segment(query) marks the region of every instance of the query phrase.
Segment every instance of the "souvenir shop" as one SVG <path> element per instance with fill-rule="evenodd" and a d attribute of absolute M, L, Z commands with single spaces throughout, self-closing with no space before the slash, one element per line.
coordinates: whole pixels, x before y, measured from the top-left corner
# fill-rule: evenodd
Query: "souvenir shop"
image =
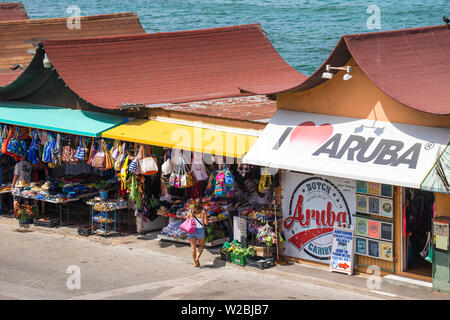
<path fill-rule="evenodd" d="M 13 215 L 23 224 L 31 223 L 54 226 L 87 224 L 90 211 L 86 208 L 85 201 L 94 198 L 108 198 L 108 193 L 113 199 L 117 191 L 117 182 L 111 158 L 107 156 L 112 146 L 110 142 L 105 140 L 53 131 L 3 124 L 1 133 L 2 141 L 2 192 L 14 197 Z"/>
<path fill-rule="evenodd" d="M 78 227 L 79 234 L 92 235 L 99 231 L 105 235 L 121 232 L 132 233 L 136 232 L 136 222 L 133 209 L 139 204 L 138 193 L 138 184 L 134 175 L 127 175 L 126 165 L 131 157 L 140 153 L 136 146 L 125 144 L 120 146 L 112 140 L 100 138 L 102 131 L 124 123 L 126 119 L 119 116 L 45 106 L 39 106 L 11 102 L 1 106 L 1 131 L 2 181 L 1 192 L 3 213 L 13 215 L 24 226 L 32 223 L 38 226 L 49 227 L 70 226 Z"/>
<path fill-rule="evenodd" d="M 413 277 L 431 281 L 432 261 L 432 226 L 434 217 L 445 212 L 436 210 L 435 193 L 426 191 L 426 178 L 435 166 L 436 154 L 441 155 L 448 144 L 448 129 L 410 125 L 379 121 L 375 124 L 370 120 L 279 110 L 244 158 L 244 163 L 281 169 L 281 184 L 283 220 L 282 227 L 286 239 L 284 255 L 294 259 L 308 260 L 317 263 L 330 264 L 333 230 L 339 227 L 353 231 L 353 250 L 347 266 L 364 273 L 371 266 L 378 266 L 383 273 L 407 273 Z M 431 147 L 429 140 L 434 141 L 432 152 L 427 152 Z"/>
<path fill-rule="evenodd" d="M 244 248 L 253 245 L 261 248 L 261 255 L 275 254 L 274 247 L 278 239 L 273 222 L 277 211 L 280 218 L 279 195 L 278 171 L 264 171 L 261 167 L 241 164 L 240 160 L 256 137 L 202 129 L 199 135 L 200 144 L 185 138 L 194 135 L 195 128 L 182 125 L 151 120 L 140 119 L 114 128 L 103 133 L 103 136 L 112 139 L 119 139 L 125 137 L 130 141 L 147 144 L 151 146 L 158 145 L 163 147 L 162 155 L 159 159 L 161 178 L 158 215 L 163 216 L 167 219 L 167 225 L 163 227 L 158 237 L 162 240 L 189 243 L 187 239 L 188 234 L 179 228 L 196 199 L 200 199 L 209 221 L 206 232 L 205 246 L 210 247 L 230 244 L 233 240 L 238 241 Z M 219 143 L 212 146 L 205 142 L 208 136 L 214 136 Z M 234 145 L 221 142 L 233 140 L 241 141 L 239 150 Z M 270 246 L 273 250 L 263 250 Z M 183 139 L 174 139 L 174 135 Z M 147 231 L 144 222 L 143 231 Z"/>

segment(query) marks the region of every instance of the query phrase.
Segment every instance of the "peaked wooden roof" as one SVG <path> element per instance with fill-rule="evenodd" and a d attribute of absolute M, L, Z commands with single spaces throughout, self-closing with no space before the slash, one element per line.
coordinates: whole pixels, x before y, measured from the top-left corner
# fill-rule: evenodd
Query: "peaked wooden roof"
<path fill-rule="evenodd" d="M 245 25 L 198 30 L 115 37 L 69 40 L 43 40 L 43 46 L 52 64 L 65 83 L 81 98 L 98 107 L 109 109 L 118 109 L 123 107 L 142 106 L 167 103 L 180 103 L 250 95 L 246 92 L 242 92 L 241 88 L 248 86 L 263 86 L 274 91 L 281 87 L 291 87 L 307 78 L 287 64 L 273 47 L 259 24 Z"/>
<path fill-rule="evenodd" d="M 121 13 L 117 14 L 111 14 L 80 17 L 80 29 L 70 29 L 67 25 L 67 18 L 36 19 L 26 20 L 0 21 L 0 70 L 8 70 L 19 64 L 26 68 L 32 59 L 36 48 L 39 41 L 47 39 L 63 38 L 68 39 L 91 38 L 95 36 L 102 37 L 116 35 L 139 34 L 146 33 L 143 28 L 136 13 Z M 0 83 L 0 86 L 5 86 L 7 82 Z"/>
<path fill-rule="evenodd" d="M 29 19 L 29 18 L 25 9 L 22 3 L 18 2 L 18 3 L 11 2 L 9 3 L 0 3 L 0 21 L 20 20 Z"/>
<path fill-rule="evenodd" d="M 294 86 L 277 92 L 271 92 L 262 88 L 253 88 L 248 91 L 260 94 L 272 94 L 284 92 L 295 92 L 307 90 L 322 83 L 327 80 L 321 77 L 327 64 L 334 66 L 343 66 L 352 56 L 361 69 L 378 88 L 395 100 L 414 109 L 429 113 L 446 115 L 450 113 L 450 25 L 436 26 L 349 35 L 343 35 L 333 51 L 328 58 L 317 71 L 308 78 Z"/>

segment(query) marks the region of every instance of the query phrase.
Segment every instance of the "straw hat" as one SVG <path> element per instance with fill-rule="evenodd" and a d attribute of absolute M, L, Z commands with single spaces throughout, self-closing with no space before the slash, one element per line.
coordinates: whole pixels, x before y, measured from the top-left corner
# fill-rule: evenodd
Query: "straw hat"
<path fill-rule="evenodd" d="M 44 190 L 49 190 L 51 186 L 51 182 L 50 181 L 46 181 L 44 185 L 41 186 L 41 189 Z"/>
<path fill-rule="evenodd" d="M 164 215 L 170 212 L 168 210 L 165 206 L 161 206 L 159 210 L 158 208 L 157 214 L 160 215 Z"/>
<path fill-rule="evenodd" d="M 18 184 L 15 186 L 18 188 L 22 188 L 27 187 L 30 185 L 25 181 L 27 180 L 20 180 Z"/>
<path fill-rule="evenodd" d="M 37 186 L 37 183 L 35 182 L 31 182 L 29 186 L 31 187 L 29 188 L 33 188 Z"/>
<path fill-rule="evenodd" d="M 32 188 L 31 187 L 31 191 L 35 193 L 37 193 L 41 191 L 41 187 L 36 186 Z"/>

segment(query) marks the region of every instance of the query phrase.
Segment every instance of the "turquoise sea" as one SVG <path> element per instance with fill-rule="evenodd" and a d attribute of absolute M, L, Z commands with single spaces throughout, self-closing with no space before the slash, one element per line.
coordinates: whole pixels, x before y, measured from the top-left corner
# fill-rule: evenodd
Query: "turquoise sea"
<path fill-rule="evenodd" d="M 161 32 L 198 29 L 252 23 L 260 23 L 277 50 L 288 63 L 302 73 L 309 75 L 319 67 L 331 52 L 342 34 L 359 33 L 443 24 L 442 15 L 450 16 L 450 0 L 398 0 L 370 1 L 356 0 L 352 1 L 336 0 L 332 1 L 316 0 L 148 0 L 121 1 L 116 0 L 18 0 L 23 3 L 30 17 L 34 19 L 71 16 L 66 10 L 71 5 L 77 5 L 81 11 L 81 15 L 91 15 L 133 11 L 137 12 L 143 26 L 147 32 Z M 370 5 L 376 5 L 379 10 L 379 15 L 374 16 L 378 11 L 367 12 Z M 369 29 L 378 26 L 372 24 L 378 21 L 380 29 Z"/>

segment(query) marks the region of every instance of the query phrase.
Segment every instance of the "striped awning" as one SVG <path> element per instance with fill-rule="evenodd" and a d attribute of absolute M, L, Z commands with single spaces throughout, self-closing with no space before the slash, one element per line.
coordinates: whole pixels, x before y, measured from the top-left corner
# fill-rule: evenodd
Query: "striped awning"
<path fill-rule="evenodd" d="M 435 192 L 450 193 L 450 143 L 445 148 L 438 151 L 437 155 L 437 159 L 435 164 L 430 171 L 421 184 L 421 189 Z"/>

